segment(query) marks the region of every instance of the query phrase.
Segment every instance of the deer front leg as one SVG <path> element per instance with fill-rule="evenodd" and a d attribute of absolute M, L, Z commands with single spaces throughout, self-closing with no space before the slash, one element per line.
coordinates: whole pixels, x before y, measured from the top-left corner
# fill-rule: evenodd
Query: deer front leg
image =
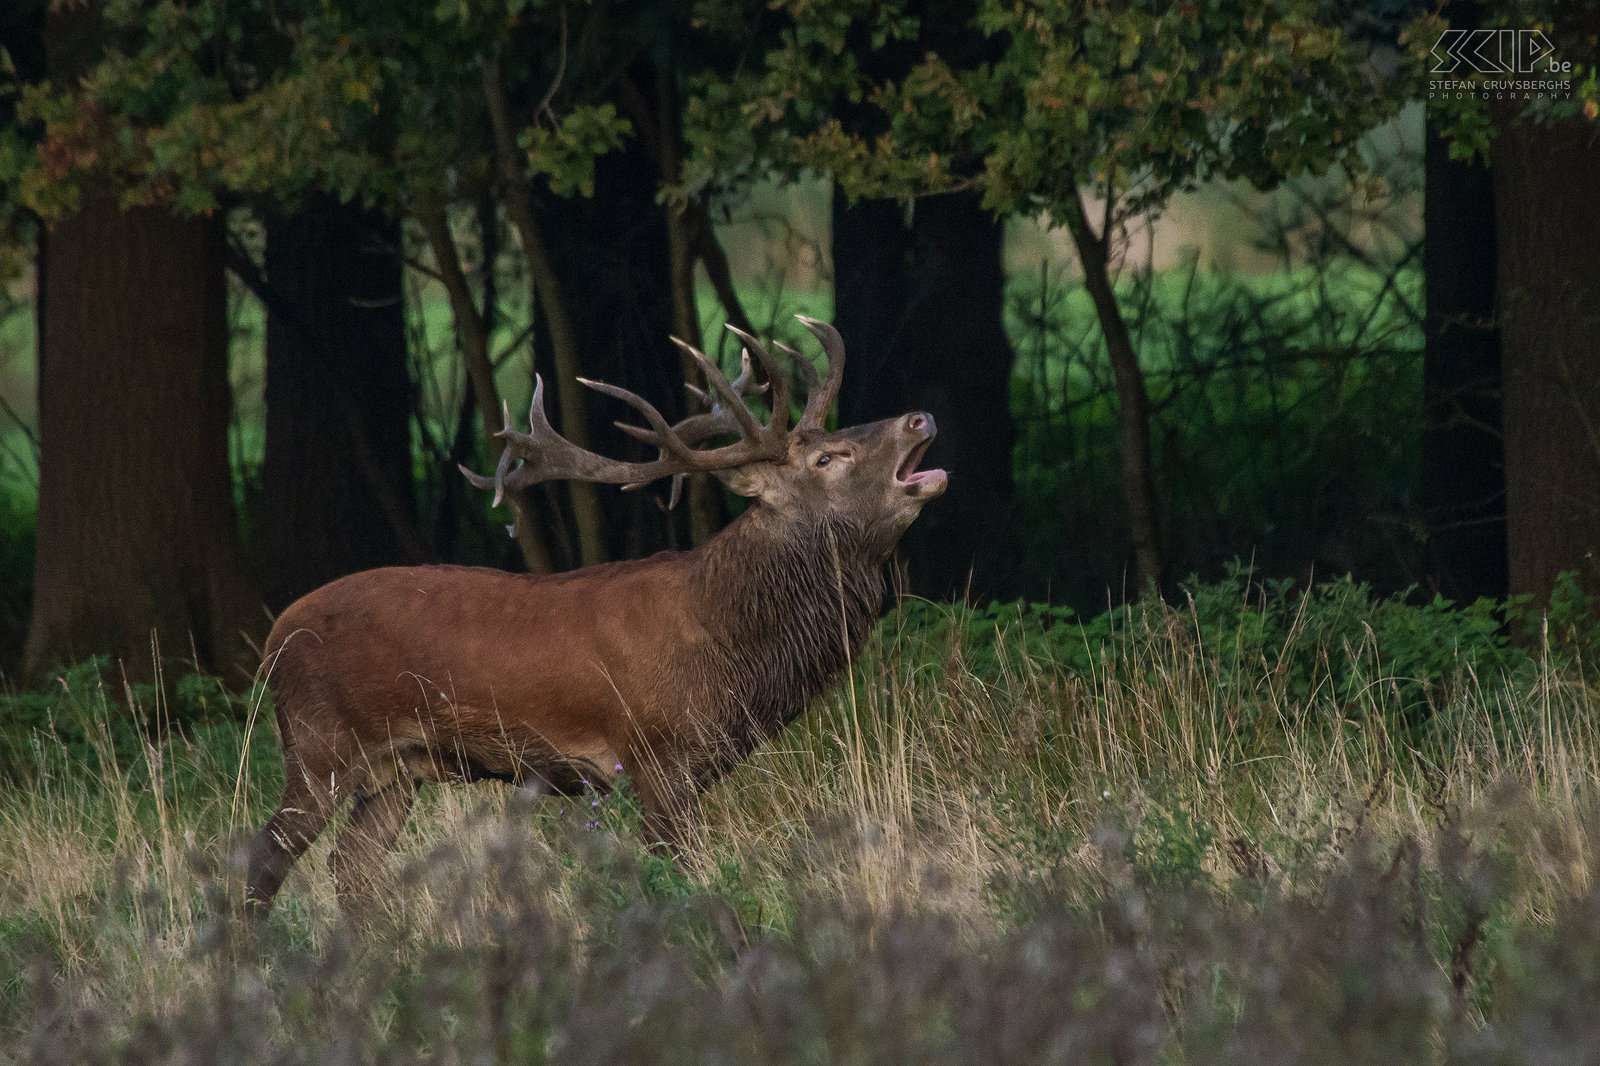
<path fill-rule="evenodd" d="M 642 840 L 654 851 L 675 856 L 686 850 L 702 821 L 700 792 L 691 775 L 676 759 L 664 760 L 652 757 L 653 752 L 640 759 L 624 757 L 623 768 L 636 790 L 643 812 Z"/>

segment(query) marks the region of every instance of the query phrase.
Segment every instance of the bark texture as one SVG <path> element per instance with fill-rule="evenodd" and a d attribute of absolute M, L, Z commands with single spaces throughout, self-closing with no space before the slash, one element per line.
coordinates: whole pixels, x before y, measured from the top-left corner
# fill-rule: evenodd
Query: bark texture
<path fill-rule="evenodd" d="M 267 324 L 266 437 L 259 522 L 264 588 L 269 606 L 278 611 L 299 596 L 345 573 L 395 563 L 428 561 L 416 525 L 410 430 L 412 389 L 407 368 L 397 224 L 379 212 L 317 196 L 292 215 L 268 220 L 265 270 L 271 295 Z"/>
<path fill-rule="evenodd" d="M 1084 274 L 1084 285 L 1091 298 L 1109 354 L 1119 405 L 1120 480 L 1124 517 L 1131 545 L 1136 585 L 1139 589 L 1162 582 L 1163 558 L 1152 469 L 1150 435 L 1150 406 L 1143 373 L 1112 284 L 1109 269 L 1110 235 L 1105 225 L 1099 233 L 1093 231 L 1080 204 L 1068 223 Z"/>
<path fill-rule="evenodd" d="M 1015 595 L 1019 579 L 1014 567 L 1012 445 L 1009 385 L 1014 356 L 1002 324 L 1001 228 L 980 206 L 976 195 L 960 194 L 919 199 L 907 226 L 904 209 L 894 202 L 868 201 L 851 206 L 836 199 L 833 244 L 836 303 L 835 321 L 850 351 L 839 403 L 839 425 L 852 425 L 922 409 L 936 419 L 939 434 L 922 465 L 946 467 L 951 485 L 938 507 L 929 509 L 900 543 L 911 592 L 937 597 L 970 593 L 978 600 Z"/>
<path fill-rule="evenodd" d="M 1600 196 L 1595 195 L 1600 153 L 1591 124 L 1580 120 L 1544 126 L 1511 120 L 1502 121 L 1493 149 L 1495 214 L 1498 249 L 1498 305 L 1504 361 L 1504 422 L 1510 591 L 1546 600 L 1561 570 L 1580 570 L 1592 585 L 1595 575 L 1595 552 L 1600 543 Z"/>
<path fill-rule="evenodd" d="M 33 676 L 92 654 L 112 653 L 134 677 L 151 673 L 153 633 L 164 656 L 189 658 L 191 645 L 204 667 L 251 671 L 255 664 L 244 635 L 264 629 L 256 597 L 242 570 L 226 445 L 230 413 L 221 219 L 179 219 L 160 209 L 119 210 L 114 201 L 98 199 L 52 231 L 42 287 L 46 310 L 39 401 L 42 453 L 33 619 L 25 651 L 24 671 Z"/>
<path fill-rule="evenodd" d="M 1430 129 L 1426 148 L 1424 265 L 1426 297 L 1424 377 L 1425 421 L 1422 452 L 1422 484 L 1429 584 L 1449 598 L 1467 602 L 1482 596 L 1504 598 L 1508 589 L 1504 452 L 1501 431 L 1501 357 L 1499 333 L 1494 320 L 1496 287 L 1494 193 L 1488 169 L 1448 158 L 1448 144 Z"/>

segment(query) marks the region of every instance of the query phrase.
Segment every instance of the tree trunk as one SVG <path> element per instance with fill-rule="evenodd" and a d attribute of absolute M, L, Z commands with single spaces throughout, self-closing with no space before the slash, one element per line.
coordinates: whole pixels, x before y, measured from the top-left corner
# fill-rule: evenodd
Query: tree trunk
<path fill-rule="evenodd" d="M 463 350 L 467 373 L 489 445 L 490 456 L 497 463 L 506 449 L 506 440 L 496 435 L 505 425 L 506 409 L 500 397 L 489 352 L 488 327 L 473 300 L 443 208 L 431 208 L 420 211 L 417 217 L 433 252 L 442 283 L 450 300 L 455 327 Z M 547 539 L 538 522 L 530 500 L 521 492 L 511 490 L 506 493 L 506 503 L 513 513 L 512 528 L 527 571 L 546 574 L 554 569 Z"/>
<path fill-rule="evenodd" d="M 1150 408 L 1142 371 L 1109 276 L 1109 232 L 1093 233 L 1080 201 L 1068 222 L 1084 274 L 1084 284 L 1092 300 L 1110 358 L 1119 402 L 1120 479 L 1125 516 L 1133 553 L 1135 578 L 1139 591 L 1161 583 L 1163 566 L 1150 454 Z"/>
<path fill-rule="evenodd" d="M 114 200 L 99 198 L 54 227 L 42 287 L 46 310 L 39 404 L 42 451 L 33 619 L 25 651 L 25 672 L 32 676 L 95 653 L 111 653 L 137 678 L 152 674 L 152 632 L 165 656 L 189 658 L 192 641 L 201 665 L 247 677 L 257 666 L 244 635 L 261 633 L 263 617 L 241 564 L 226 440 L 230 413 L 222 219 L 179 219 L 157 208 L 120 212 Z"/>
<path fill-rule="evenodd" d="M 854 424 L 922 409 L 933 413 L 939 432 L 925 463 L 951 469 L 947 497 L 925 510 L 900 546 L 913 593 L 938 597 L 969 594 L 978 601 L 1016 594 L 1012 429 L 1009 394 L 1013 354 L 1002 324 L 1003 286 L 1000 227 L 971 193 L 923 198 L 916 203 L 909 227 L 899 204 L 870 200 L 851 206 L 836 198 L 833 237 L 836 322 L 851 352 L 840 397 L 840 424 Z"/>
<path fill-rule="evenodd" d="M 1424 381 L 1425 419 L 1422 453 L 1423 516 L 1427 530 L 1428 579 L 1435 590 L 1455 600 L 1469 602 L 1480 597 L 1504 598 L 1508 590 L 1504 451 L 1501 430 L 1501 359 L 1499 335 L 1494 322 L 1496 274 L 1493 189 L 1488 169 L 1448 158 L 1448 144 L 1430 128 L 1426 141 L 1424 267 L 1426 294 Z"/>
<path fill-rule="evenodd" d="M 593 370 L 580 356 L 580 342 L 566 288 L 552 261 L 542 225 L 535 212 L 523 153 L 518 149 L 498 59 L 485 63 L 482 78 L 496 143 L 496 156 L 508 215 L 519 237 L 528 267 L 533 299 L 541 312 L 553 367 L 553 389 L 558 402 L 556 422 L 563 437 L 579 448 L 590 449 L 586 391 L 577 378 Z M 568 485 L 582 564 L 591 566 L 608 558 L 604 519 L 594 484 L 572 480 Z"/>
<path fill-rule="evenodd" d="M 1492 160 L 1498 263 L 1499 319 L 1503 349 L 1506 494 L 1510 590 L 1546 601 L 1560 571 L 1579 570 L 1592 585 L 1600 536 L 1600 289 L 1600 198 L 1594 194 L 1600 155 L 1592 124 L 1579 119 L 1546 126 L 1511 119 L 1500 113 Z"/>
<path fill-rule="evenodd" d="M 709 230 L 709 219 L 698 201 L 668 202 L 664 209 L 668 243 L 673 335 L 699 350 L 704 348 L 695 289 L 695 265 L 707 240 L 714 242 L 714 234 L 700 232 L 701 226 Z M 681 109 L 672 71 L 665 67 L 657 68 L 653 109 L 630 79 L 624 78 L 621 83 L 625 100 L 631 102 L 629 109 L 640 129 L 655 131 L 645 140 L 657 163 L 663 189 L 677 186 L 681 179 Z M 687 476 L 687 515 L 691 544 L 699 545 L 712 537 L 725 522 L 721 487 L 710 474 L 700 473 Z M 679 363 L 686 385 L 699 381 L 699 370 L 689 353 L 679 350 Z M 685 392 L 685 413 L 696 413 L 705 407 L 692 393 Z"/>
<path fill-rule="evenodd" d="M 318 196 L 291 217 L 267 219 L 266 278 L 272 297 L 266 329 L 266 440 L 259 525 L 264 586 L 269 606 L 277 611 L 301 595 L 341 575 L 383 565 L 427 561 L 416 525 L 410 428 L 412 389 L 406 362 L 398 226 L 381 213 Z"/>
<path fill-rule="evenodd" d="M 675 329 L 670 251 L 663 206 L 657 203 L 658 171 L 638 139 L 629 139 L 622 149 L 598 158 L 593 197 L 548 199 L 543 214 L 551 264 L 566 284 L 581 363 L 590 376 L 628 388 L 651 401 L 670 422 L 685 415 L 684 377 L 680 355 L 667 338 Z M 634 556 L 683 544 L 678 515 L 664 515 L 657 505 L 666 495 L 664 483 L 635 492 L 602 491 L 610 551 L 615 556 Z M 595 451 L 628 460 L 654 458 L 657 452 L 615 429 L 613 420 L 638 421 L 637 413 L 613 400 L 591 403 L 590 440 Z"/>
<path fill-rule="evenodd" d="M 673 335 L 697 349 L 704 349 L 705 343 L 700 330 L 694 278 L 696 240 L 691 228 L 700 220 L 686 208 L 675 208 L 667 207 L 673 317 Z M 709 473 L 688 474 L 686 498 L 690 542 L 697 546 L 710 539 L 724 524 L 721 488 Z M 679 364 L 686 384 L 697 382 L 701 375 L 688 352 L 680 352 Z M 705 407 L 696 397 L 685 394 L 685 413 L 694 413 Z"/>

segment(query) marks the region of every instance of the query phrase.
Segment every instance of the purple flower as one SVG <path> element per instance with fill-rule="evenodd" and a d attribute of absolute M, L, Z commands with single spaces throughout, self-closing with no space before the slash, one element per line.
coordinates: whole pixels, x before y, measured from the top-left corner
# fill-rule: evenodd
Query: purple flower
<path fill-rule="evenodd" d="M 622 764 L 616 764 L 614 768 L 615 772 L 622 772 L 623 768 Z"/>

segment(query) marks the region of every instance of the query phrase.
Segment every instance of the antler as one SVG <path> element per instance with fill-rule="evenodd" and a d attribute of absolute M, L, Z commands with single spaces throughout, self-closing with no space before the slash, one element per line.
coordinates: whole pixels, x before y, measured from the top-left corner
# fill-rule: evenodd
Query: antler
<path fill-rule="evenodd" d="M 693 415 L 673 425 L 672 430 L 684 442 L 691 445 L 719 436 L 741 433 L 742 427 L 726 405 L 706 391 L 686 382 L 686 388 L 708 407 L 707 411 Z M 766 391 L 768 386 L 755 383 L 749 350 L 745 349 L 741 355 L 741 373 L 730 383 L 733 391 L 741 400 Z M 616 421 L 616 427 L 635 438 L 661 447 L 660 458 L 668 454 L 652 430 Z M 680 473 L 673 476 L 667 509 L 675 508 L 680 498 L 685 475 Z M 635 490 L 644 486 L 643 482 L 623 485 L 623 491 Z M 673 337 L 673 341 L 692 351 L 691 347 Z"/>
<path fill-rule="evenodd" d="M 797 315 L 797 319 L 821 342 L 828 364 L 828 374 L 824 383 L 819 389 L 815 371 L 809 360 L 795 353 L 798 364 L 807 380 L 808 394 L 806 407 L 795 428 L 816 430 L 824 428 L 826 417 L 841 387 L 845 360 L 843 338 L 832 325 L 810 317 Z"/>
<path fill-rule="evenodd" d="M 728 469 L 756 461 L 781 459 L 788 447 L 789 394 L 787 380 L 759 340 L 730 325 L 729 329 L 744 342 L 740 374 L 732 383 L 705 354 L 675 337 L 673 341 L 690 354 L 707 379 L 709 392 L 690 387 L 710 408 L 670 426 L 654 406 L 630 390 L 580 377 L 582 385 L 629 404 L 643 416 L 648 427 L 616 423 L 624 432 L 659 449 L 656 460 L 628 462 L 606 458 L 572 444 L 556 432 L 544 411 L 542 379 L 537 376 L 529 411 L 529 433 L 513 429 L 507 405 L 503 405 L 503 428 L 495 434 L 507 442 L 493 477 L 482 476 L 462 466 L 462 472 L 476 487 L 495 490 L 494 503 L 498 507 L 507 489 L 519 489 L 547 480 L 570 479 L 617 484 L 633 489 L 663 477 L 674 476 L 674 503 L 684 474 Z M 826 384 L 818 388 L 816 371 L 807 359 L 785 347 L 794 356 L 811 388 L 806 408 L 795 429 L 820 429 L 843 377 L 843 341 L 831 325 L 802 316 L 796 316 L 821 341 L 830 366 Z M 745 399 L 770 387 L 755 384 L 751 362 L 752 351 L 772 389 L 770 420 L 762 426 Z M 725 434 L 739 436 L 737 443 L 699 450 L 693 446 Z"/>

